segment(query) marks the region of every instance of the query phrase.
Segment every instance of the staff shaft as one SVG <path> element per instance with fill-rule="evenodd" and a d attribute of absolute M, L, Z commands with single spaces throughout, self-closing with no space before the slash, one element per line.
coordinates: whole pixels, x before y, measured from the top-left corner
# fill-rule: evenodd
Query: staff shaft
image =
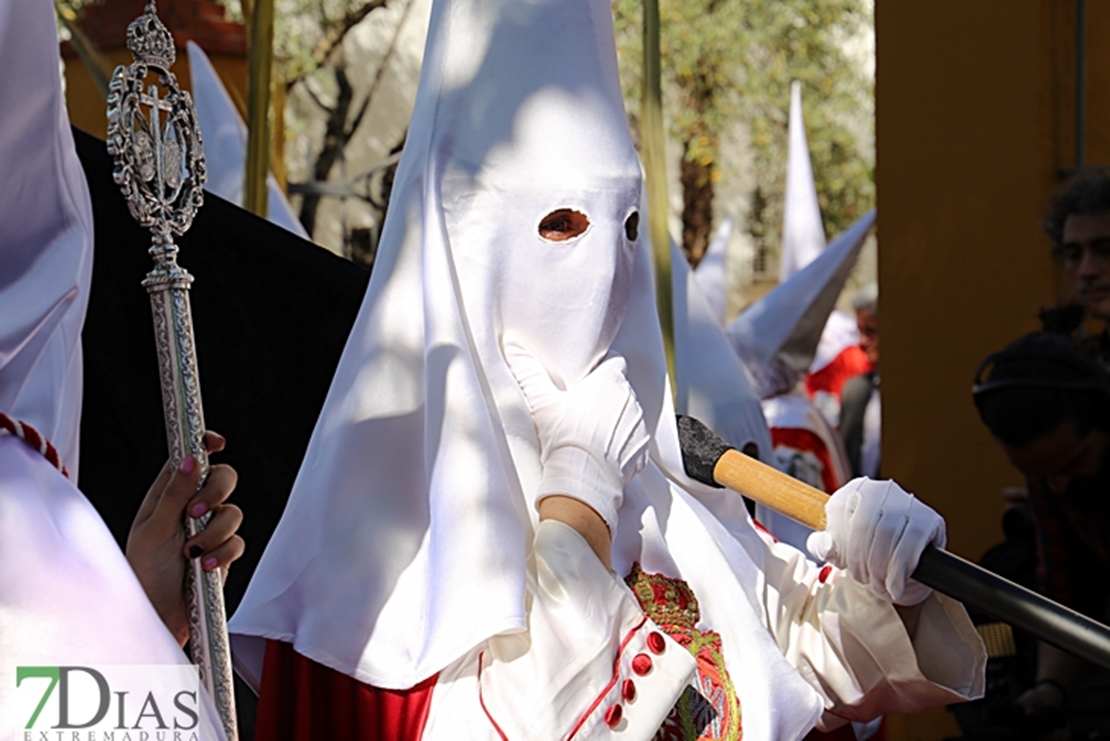
<path fill-rule="evenodd" d="M 201 487 L 207 477 L 209 465 L 204 442 L 205 429 L 188 290 L 193 278 L 173 261 L 173 249 L 162 249 L 159 263 L 143 282 L 150 295 L 169 454 L 175 468 L 187 455 L 193 455 L 201 468 Z M 190 559 L 186 574 L 191 653 L 202 683 L 215 704 L 228 739 L 237 738 L 232 670 L 221 574 L 218 570 L 205 571 L 198 559 Z M 207 525 L 211 512 L 200 518 L 185 515 L 184 526 L 188 537 L 194 536 Z"/>

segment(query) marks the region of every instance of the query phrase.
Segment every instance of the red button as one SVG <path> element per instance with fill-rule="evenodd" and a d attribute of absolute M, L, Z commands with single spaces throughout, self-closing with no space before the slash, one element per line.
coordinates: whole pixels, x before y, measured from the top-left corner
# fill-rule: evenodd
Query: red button
<path fill-rule="evenodd" d="M 607 709 L 605 716 L 605 721 L 608 726 L 612 728 L 619 724 L 623 716 L 623 711 L 621 705 L 615 704 Z"/>
<path fill-rule="evenodd" d="M 636 696 L 636 688 L 633 680 L 630 678 L 625 680 L 622 684 L 621 695 L 625 701 L 630 702 L 634 700 Z"/>
<path fill-rule="evenodd" d="M 663 653 L 666 649 L 666 645 L 664 637 L 660 632 L 652 632 L 647 637 L 646 642 L 648 647 L 653 653 L 658 655 Z"/>
<path fill-rule="evenodd" d="M 819 581 L 825 584 L 832 570 L 831 565 L 826 565 L 819 571 Z"/>
<path fill-rule="evenodd" d="M 631 663 L 632 670 L 638 675 L 643 676 L 651 671 L 653 664 L 651 657 L 646 654 L 642 653 L 635 656 Z"/>

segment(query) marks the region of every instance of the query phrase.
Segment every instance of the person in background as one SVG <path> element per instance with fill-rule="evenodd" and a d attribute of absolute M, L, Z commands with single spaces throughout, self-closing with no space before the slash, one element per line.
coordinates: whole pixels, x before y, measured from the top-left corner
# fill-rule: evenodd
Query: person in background
<path fill-rule="evenodd" d="M 881 413 L 879 362 L 878 285 L 873 283 L 860 290 L 853 301 L 859 332 L 859 345 L 872 365 L 872 370 L 848 380 L 843 386 L 840 423 L 839 427 L 853 476 L 878 477 L 880 465 Z"/>
<path fill-rule="evenodd" d="M 976 374 L 972 393 L 981 418 L 1010 461 L 1026 478 L 1036 535 L 1037 588 L 1045 595 L 1101 622 L 1107 622 L 1110 593 L 1110 482 L 1110 385 L 1106 374 L 1073 339 L 1060 334 L 1034 333 L 1023 337 L 984 359 Z M 1067 707 L 1068 699 L 1081 691 L 1092 667 L 1085 661 L 1042 642 L 1039 649 L 1035 684 L 1016 701 L 1027 715 L 1044 715 Z"/>
<path fill-rule="evenodd" d="M 1110 177 L 1102 173 L 1081 174 L 1067 184 L 1055 198 L 1043 223 L 1044 230 L 1053 242 L 1053 253 L 1060 261 L 1065 275 L 1073 287 L 1076 301 L 1090 318 L 1104 322 L 1110 319 Z M 1105 368 L 1110 367 L 1110 336 L 1104 327 L 1102 332 L 1081 341 L 1085 349 Z M 1082 318 L 1077 315 L 1066 329 L 1069 333 L 1077 329 Z"/>

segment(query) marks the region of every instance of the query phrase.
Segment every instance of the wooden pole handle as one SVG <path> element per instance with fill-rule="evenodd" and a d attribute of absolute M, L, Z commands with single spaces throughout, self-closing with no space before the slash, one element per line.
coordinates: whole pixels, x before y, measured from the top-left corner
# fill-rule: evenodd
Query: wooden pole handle
<path fill-rule="evenodd" d="M 728 450 L 718 460 L 713 469 L 713 477 L 716 482 L 740 493 L 815 530 L 824 530 L 826 524 L 825 505 L 829 498 L 827 494 L 751 457 L 734 450 Z"/>

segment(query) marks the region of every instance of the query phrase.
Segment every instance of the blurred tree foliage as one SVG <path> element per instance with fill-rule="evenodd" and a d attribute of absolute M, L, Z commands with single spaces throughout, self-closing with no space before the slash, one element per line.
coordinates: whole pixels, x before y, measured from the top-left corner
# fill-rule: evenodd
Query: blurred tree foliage
<path fill-rule="evenodd" d="M 346 34 L 374 10 L 386 5 L 385 0 L 275 0 L 274 56 L 278 83 L 283 85 L 288 89 L 327 63 L 332 54 L 336 50 Z M 225 8 L 230 19 L 241 21 L 250 13 L 251 0 L 216 0 Z"/>
<path fill-rule="evenodd" d="M 374 10 L 386 6 L 386 0 L 275 0 L 274 52 L 276 81 L 288 89 L 325 65 L 346 34 Z M 228 19 L 243 23 L 251 7 L 251 0 L 215 0 L 225 8 Z M 83 8 L 90 5 L 101 4 L 107 0 L 55 0 L 57 7 L 70 19 L 79 18 Z"/>
<path fill-rule="evenodd" d="M 363 119 L 381 80 L 385 61 L 364 81 L 365 70 L 348 68 L 342 45 L 348 34 L 374 11 L 387 7 L 387 0 L 274 0 L 273 134 L 275 139 L 271 168 L 284 174 L 284 143 L 288 134 L 298 134 L 305 130 L 310 114 L 297 109 L 286 119 L 286 101 L 297 93 L 315 109 L 313 113 L 324 120 L 322 137 L 309 154 L 308 178 L 315 181 L 327 181 Z M 55 0 L 59 10 L 60 33 L 64 39 L 79 31 L 73 25 L 85 7 L 110 0 Z M 246 24 L 255 0 L 215 0 L 224 8 L 227 19 Z M 321 195 L 309 194 L 301 199 L 301 220 L 309 234 L 314 234 Z M 412 0 L 390 0 L 391 5 L 409 9 Z M 392 53 L 396 32 L 384 58 Z M 370 204 L 380 211 L 385 208 Z"/>
<path fill-rule="evenodd" d="M 873 118 L 873 82 L 852 47 L 873 27 L 870 0 L 661 0 L 661 34 L 665 106 L 671 136 L 683 147 L 680 175 L 683 191 L 683 248 L 693 264 L 699 261 L 712 236 L 714 184 L 721 178 L 721 141 L 725 134 L 740 128 L 750 146 L 756 184 L 747 218 L 747 229 L 758 245 L 777 255 L 780 240 L 787 151 L 787 125 L 791 81 L 802 81 L 805 116 L 818 195 L 827 235 L 835 236 L 874 204 L 874 168 L 872 159 L 861 151 L 860 133 L 870 134 Z M 639 0 L 613 0 L 623 85 L 629 99 L 639 100 L 641 71 L 641 4 Z"/>
<path fill-rule="evenodd" d="M 375 10 L 386 7 L 386 0 L 275 0 L 274 41 L 275 82 L 285 93 L 277 99 L 282 101 L 297 87 L 325 116 L 325 131 L 310 167 L 311 179 L 318 182 L 328 181 L 369 107 L 376 85 L 359 102 L 342 50 L 343 38 Z M 321 200 L 320 194 L 309 194 L 302 197 L 299 217 L 307 232 L 314 237 Z M 225 7 L 229 19 L 244 20 L 250 13 L 251 0 L 216 0 Z M 284 138 L 286 128 L 297 130 L 304 126 L 306 118 L 303 114 L 290 122 L 282 116 L 282 127 L 276 132 Z M 349 256 L 348 244 L 343 251 Z"/>

